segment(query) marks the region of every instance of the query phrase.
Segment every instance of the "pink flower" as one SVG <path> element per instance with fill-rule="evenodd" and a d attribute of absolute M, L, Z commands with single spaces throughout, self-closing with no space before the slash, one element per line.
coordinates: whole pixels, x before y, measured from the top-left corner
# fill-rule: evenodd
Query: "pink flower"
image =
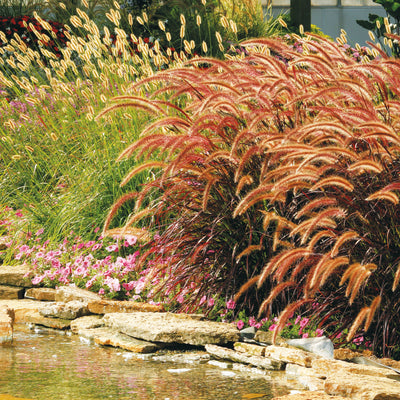
<path fill-rule="evenodd" d="M 226 308 L 231 310 L 235 309 L 236 305 L 235 301 L 233 300 L 228 300 L 228 302 L 226 304 Z"/>
<path fill-rule="evenodd" d="M 297 317 L 295 321 L 295 325 L 296 325 L 300 322 L 301 318 L 302 317 L 298 316 Z"/>
<path fill-rule="evenodd" d="M 107 251 L 112 252 L 117 252 L 119 249 L 117 244 L 112 244 L 114 245 L 107 246 L 106 249 Z"/>
<path fill-rule="evenodd" d="M 179 296 L 178 294 L 177 301 L 179 304 L 182 304 L 184 300 L 184 297 L 181 293 Z"/>
<path fill-rule="evenodd" d="M 103 295 L 105 292 L 106 291 L 102 288 L 100 288 L 100 290 L 98 292 L 99 295 Z"/>
<path fill-rule="evenodd" d="M 309 334 L 308 333 L 304 333 L 302 336 L 303 340 L 304 338 L 308 338 L 309 336 Z"/>
<path fill-rule="evenodd" d="M 356 338 L 353 341 L 353 343 L 357 345 L 361 345 L 364 340 L 364 337 L 362 336 L 360 336 Z"/>
<path fill-rule="evenodd" d="M 269 331 L 275 331 L 275 330 L 277 326 L 276 324 L 272 324 L 269 328 Z"/>
<path fill-rule="evenodd" d="M 211 297 L 208 301 L 207 305 L 209 306 L 207 307 L 211 307 L 210 308 L 214 306 L 215 302 L 216 301 L 212 298 Z"/>
<path fill-rule="evenodd" d="M 300 326 L 303 330 L 306 327 L 309 322 L 309 319 L 307 318 L 303 318 L 300 322 Z"/>
<path fill-rule="evenodd" d="M 44 229 L 42 228 L 38 230 L 35 234 L 35 236 L 40 236 L 44 231 Z"/>
<path fill-rule="evenodd" d="M 94 233 L 97 233 L 100 229 L 101 228 L 97 227 L 94 229 Z"/>
<path fill-rule="evenodd" d="M 240 319 L 237 323 L 237 329 L 241 330 L 241 328 L 242 330 L 244 326 L 244 322 L 241 320 Z"/>
<path fill-rule="evenodd" d="M 200 300 L 199 305 L 201 305 L 205 303 L 206 301 L 206 296 L 204 295 Z"/>
<path fill-rule="evenodd" d="M 250 317 L 249 319 L 249 323 L 248 321 L 250 327 L 251 327 L 255 326 L 257 322 L 254 317 Z"/>
<path fill-rule="evenodd" d="M 133 246 L 137 241 L 137 237 L 132 235 L 127 235 L 125 239 L 126 239 L 124 243 L 125 248 L 126 247 Z"/>
<path fill-rule="evenodd" d="M 317 337 L 319 337 L 323 336 L 324 331 L 322 329 L 318 329 L 318 327 L 315 332 Z"/>
<path fill-rule="evenodd" d="M 92 250 L 93 251 L 97 250 L 102 248 L 103 244 L 101 243 L 97 243 L 93 245 Z"/>

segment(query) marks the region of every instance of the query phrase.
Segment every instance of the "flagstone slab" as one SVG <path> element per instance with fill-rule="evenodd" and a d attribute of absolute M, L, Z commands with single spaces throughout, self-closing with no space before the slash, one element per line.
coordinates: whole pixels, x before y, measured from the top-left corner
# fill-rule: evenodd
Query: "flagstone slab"
<path fill-rule="evenodd" d="M 43 307 L 45 303 L 33 300 L 25 299 L 18 300 L 12 299 L 3 300 L 0 300 L 0 306 L 6 306 L 14 311 L 15 319 L 15 323 L 17 324 L 21 323 L 25 323 L 26 321 L 25 315 L 30 312 L 39 310 Z"/>
<path fill-rule="evenodd" d="M 265 357 L 281 361 L 287 363 L 295 364 L 307 367 L 311 367 L 313 361 L 320 358 L 319 356 L 299 349 L 283 347 L 271 345 L 265 348 Z"/>
<path fill-rule="evenodd" d="M 363 400 L 400 400 L 400 382 L 388 378 L 377 376 L 369 376 L 347 373 L 333 373 L 325 379 L 324 390 L 327 394 L 336 395 Z"/>
<path fill-rule="evenodd" d="M 323 391 L 304 391 L 306 392 L 292 394 L 276 397 L 275 397 L 271 400 L 348 400 L 350 399 L 340 396 L 332 396 L 327 394 Z"/>
<path fill-rule="evenodd" d="M 24 297 L 24 293 L 25 289 L 20 287 L 12 286 L 0 285 L 0 299 L 21 299 Z"/>
<path fill-rule="evenodd" d="M 207 352 L 209 353 L 217 359 L 228 360 L 235 362 L 242 363 L 254 366 L 260 368 L 268 370 L 282 370 L 285 364 L 277 360 L 273 360 L 266 358 L 262 356 L 251 355 L 233 350 L 224 347 L 211 344 L 207 344 L 205 347 Z"/>
<path fill-rule="evenodd" d="M 32 287 L 31 279 L 29 277 L 25 277 L 26 274 L 31 276 L 31 267 L 25 263 L 21 265 L 10 266 L 4 265 L 0 265 L 0 285 L 6 285 L 22 287 Z"/>
<path fill-rule="evenodd" d="M 17 322 L 20 323 L 40 325 L 50 328 L 62 330 L 69 329 L 70 327 L 71 320 L 64 319 L 58 318 L 49 318 L 42 315 L 36 310 L 30 310 L 25 312 L 23 317 Z"/>
<path fill-rule="evenodd" d="M 176 343 L 194 345 L 217 344 L 225 344 L 238 341 L 240 337 L 239 332 L 234 325 L 210 321 L 203 321 L 190 318 L 183 318 L 171 313 L 131 312 L 133 313 L 116 313 L 106 314 L 103 318 L 105 325 L 113 328 L 132 337 L 153 342 Z"/>
<path fill-rule="evenodd" d="M 162 305 L 158 305 L 140 302 L 126 301 L 99 300 L 98 300 L 89 301 L 87 307 L 90 312 L 94 314 L 105 314 L 118 312 L 127 313 L 136 311 L 151 312 L 160 312 L 164 311 L 164 307 Z"/>
<path fill-rule="evenodd" d="M 88 310 L 85 302 L 76 300 L 75 300 L 64 303 L 46 303 L 46 305 L 39 310 L 40 314 L 46 317 L 57 318 L 72 320 L 90 314 Z"/>
<path fill-rule="evenodd" d="M 84 316 L 76 319 L 72 321 L 70 327 L 72 332 L 76 334 L 78 334 L 83 330 L 92 329 L 102 327 L 104 327 L 104 323 L 101 315 L 90 315 L 88 316 Z"/>
<path fill-rule="evenodd" d="M 142 340 L 133 338 L 130 336 L 117 332 L 110 328 L 104 328 L 94 335 L 94 342 L 101 345 L 121 348 L 135 353 L 154 353 L 162 347 L 157 344 Z"/>
<path fill-rule="evenodd" d="M 56 289 L 48 288 L 30 288 L 25 291 L 25 298 L 29 298 L 41 301 L 55 301 L 56 294 L 57 290 Z"/>
<path fill-rule="evenodd" d="M 64 302 L 64 303 L 75 300 L 82 301 L 87 303 L 91 301 L 97 301 L 103 299 L 99 295 L 93 292 L 73 286 L 62 286 L 57 289 L 55 297 L 55 301 L 60 302 Z"/>

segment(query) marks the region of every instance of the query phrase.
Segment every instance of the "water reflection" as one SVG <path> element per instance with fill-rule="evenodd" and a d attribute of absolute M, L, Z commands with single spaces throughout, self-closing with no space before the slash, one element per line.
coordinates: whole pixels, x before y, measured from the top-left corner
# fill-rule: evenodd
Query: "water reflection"
<path fill-rule="evenodd" d="M 83 343 L 76 337 L 62 336 L 58 334 L 24 334 L 19 332 L 15 334 L 14 344 L 9 347 L 0 347 L 0 393 L 37 400 L 60 399 L 89 400 L 105 399 L 172 400 L 211 399 L 216 400 L 245 399 L 254 394 L 260 394 L 259 398 L 270 399 L 275 396 L 286 394 L 288 390 L 266 377 L 246 374 L 239 371 L 226 371 L 208 364 L 187 364 L 165 363 L 126 357 L 126 353 L 113 348 L 101 347 Z"/>

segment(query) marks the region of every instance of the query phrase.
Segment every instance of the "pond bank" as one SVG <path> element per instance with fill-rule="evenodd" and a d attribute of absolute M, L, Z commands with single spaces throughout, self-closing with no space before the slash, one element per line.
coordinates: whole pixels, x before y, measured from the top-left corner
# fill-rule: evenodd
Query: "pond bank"
<path fill-rule="evenodd" d="M 280 346 L 272 345 L 267 337 L 257 336 L 257 343 L 246 343 L 238 329 L 231 324 L 219 323 L 205 320 L 203 316 L 165 313 L 160 306 L 140 303 L 108 301 L 94 293 L 72 287 L 62 287 L 57 290 L 41 288 L 25 288 L 24 268 L 0 266 L 0 297 L 17 297 L 0 300 L 0 342 L 9 342 L 14 330 L 25 330 L 29 327 L 42 326 L 54 329 L 68 330 L 86 340 L 101 345 L 118 347 L 149 358 L 159 356 L 160 349 L 174 349 L 179 348 L 203 350 L 203 356 L 225 368 L 244 368 L 255 373 L 271 374 L 277 372 L 284 376 L 285 382 L 293 381 L 293 387 L 299 389 L 299 382 L 305 390 L 301 393 L 280 397 L 278 399 L 334 399 L 349 398 L 357 400 L 400 399 L 400 375 L 393 370 L 374 366 L 354 364 L 347 361 L 358 355 L 347 351 L 335 352 L 335 359 L 326 359 L 315 354 L 287 346 L 283 341 Z M 174 354 L 181 362 L 184 356 Z"/>

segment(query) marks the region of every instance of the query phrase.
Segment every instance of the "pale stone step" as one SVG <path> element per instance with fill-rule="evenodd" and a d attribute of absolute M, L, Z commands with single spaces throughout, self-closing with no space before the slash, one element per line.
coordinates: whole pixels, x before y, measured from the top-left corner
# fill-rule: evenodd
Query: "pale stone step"
<path fill-rule="evenodd" d="M 26 310 L 23 316 L 18 321 L 18 323 L 30 324 L 41 325 L 50 328 L 62 330 L 69 329 L 70 327 L 71 320 L 69 320 L 58 318 L 49 318 L 42 315 L 36 310 Z"/>
<path fill-rule="evenodd" d="M 48 303 L 38 312 L 45 317 L 66 319 L 67 320 L 73 320 L 80 317 L 90 314 L 87 308 L 86 303 L 78 300 L 75 300 L 64 303 Z"/>
<path fill-rule="evenodd" d="M 113 328 L 132 337 L 153 342 L 175 343 L 195 345 L 216 344 L 224 344 L 238 341 L 240 337 L 239 331 L 231 324 L 208 321 L 203 321 L 190 318 L 183 318 L 176 314 L 168 313 L 133 312 L 131 313 L 116 313 L 106 314 L 103 318 L 105 325 Z"/>
<path fill-rule="evenodd" d="M 0 265 L 0 285 L 6 285 L 22 287 L 31 287 L 33 286 L 29 277 L 25 277 L 26 274 L 29 274 L 30 270 L 30 266 L 24 264 L 22 265 L 10 266 L 4 265 Z"/>
<path fill-rule="evenodd" d="M 20 287 L 12 286 L 0 285 L 0 299 L 21 299 L 24 297 L 24 293 L 25 289 Z"/>

